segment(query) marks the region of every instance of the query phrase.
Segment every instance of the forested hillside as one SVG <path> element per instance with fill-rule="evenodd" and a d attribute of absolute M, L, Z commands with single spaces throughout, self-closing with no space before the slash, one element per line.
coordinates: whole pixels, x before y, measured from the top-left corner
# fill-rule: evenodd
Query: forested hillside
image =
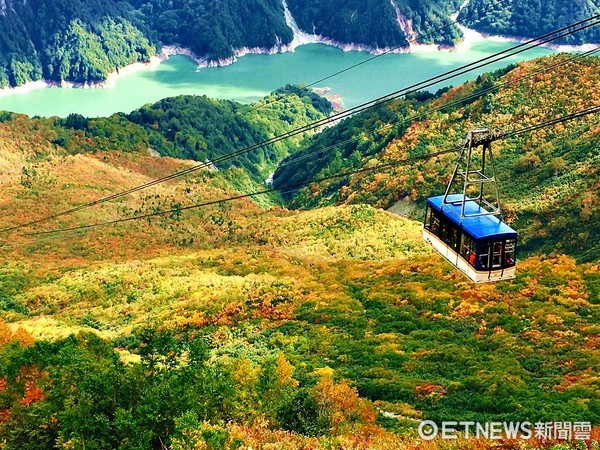
<path fill-rule="evenodd" d="M 187 47 L 197 54 L 210 60 L 232 56 L 234 50 L 246 47 L 273 47 L 290 43 L 293 32 L 286 26 L 281 3 L 276 0 L 255 0 L 249 3 L 232 0 L 226 4 L 202 1 L 161 2 L 92 1 L 36 0 L 29 2 L 19 0 L 6 0 L 0 20 L 0 62 L 4 70 L 0 74 L 0 86 L 16 86 L 30 80 L 45 79 L 56 81 L 94 82 L 104 80 L 115 68 L 139 61 L 147 61 L 160 44 L 175 44 Z"/>
<path fill-rule="evenodd" d="M 574 22 L 588 18 L 600 12 L 600 0 L 547 0 L 543 2 L 536 0 L 511 0 L 507 1 L 487 0 L 471 0 L 461 12 L 458 19 L 460 21 L 464 19 L 466 25 L 484 33 L 500 35 L 524 37 L 534 37 L 568 25 Z M 600 29 L 597 25 L 588 29 L 560 39 L 557 43 L 576 45 L 587 43 L 600 43 Z M 475 12 L 485 9 L 486 13 L 482 15 L 474 15 Z"/>
<path fill-rule="evenodd" d="M 51 235 L 30 236 L 20 232 L 83 224 L 213 200 L 256 189 L 241 168 L 215 171 L 209 168 L 129 196 L 0 237 L 0 438 L 5 449 L 38 450 L 53 448 L 189 449 L 200 448 L 371 449 L 375 450 L 453 448 L 481 450 L 511 443 L 475 441 L 422 443 L 414 437 L 419 420 L 555 420 L 556 416 L 600 424 L 600 405 L 598 401 L 600 289 L 597 263 L 577 264 L 567 255 L 521 259 L 514 282 L 475 286 L 464 279 L 420 240 L 421 224 L 366 205 L 337 206 L 307 211 L 290 211 L 278 207 L 262 208 L 248 199 L 105 227 Z M 0 122 L 0 229 L 18 222 L 34 219 L 147 182 L 194 165 L 191 161 L 149 155 L 145 146 L 134 147 L 126 140 L 133 124 L 121 118 L 104 122 L 112 140 L 87 137 L 72 128 L 69 148 L 56 144 L 66 125 L 80 126 L 72 116 L 68 125 L 14 115 Z M 553 442 L 523 442 L 522 449 L 551 448 Z M 113 147 L 89 146 L 92 140 L 113 143 Z M 560 449 L 582 448 L 562 442 Z"/>
<path fill-rule="evenodd" d="M 481 76 L 476 80 L 435 96 L 427 93 L 414 95 L 346 120 L 320 134 L 298 153 L 283 163 L 274 176 L 274 185 L 283 187 L 288 183 L 304 182 L 346 169 L 364 167 L 427 154 L 448 148 L 463 139 L 469 129 L 482 125 L 509 131 L 562 115 L 567 112 L 598 104 L 598 99 L 591 94 L 600 83 L 599 58 L 591 57 L 567 63 L 568 55 L 559 55 L 521 64 L 516 67 Z M 520 231 L 522 250 L 526 252 L 566 252 L 583 261 L 596 260 L 600 255 L 600 211 L 599 184 L 600 130 L 597 117 L 593 116 L 494 143 L 506 219 Z M 388 209 L 397 202 L 423 204 L 424 198 L 442 193 L 449 178 L 456 155 L 448 155 L 380 172 L 362 174 L 305 189 L 295 194 L 290 204 L 301 208 L 343 203 L 368 203 Z M 510 84 L 497 92 L 490 92 L 478 99 L 460 102 L 461 98 L 503 83 Z M 458 101 L 453 107 L 437 112 L 430 112 L 443 104 Z M 412 121 L 413 109 L 424 116 Z M 302 158 L 295 165 L 294 158 Z M 303 159 L 304 153 L 312 155 Z"/>
<path fill-rule="evenodd" d="M 66 80 L 78 82 L 88 82 L 101 81 L 117 67 L 139 61 L 147 61 L 156 51 L 149 31 L 136 18 L 129 3 L 115 1 L 17 0 L 5 0 L 0 21 L 0 87 L 20 85 L 28 81 L 43 78 L 56 81 Z"/>
<path fill-rule="evenodd" d="M 308 90 L 288 86 L 249 106 L 227 101 L 217 101 L 203 97 L 186 96 L 166 99 L 133 112 L 127 116 L 129 120 L 144 127 L 147 134 L 150 145 L 161 154 L 200 161 L 214 160 L 221 156 L 264 141 L 292 129 L 298 128 L 325 117 L 333 110 L 328 101 Z M 276 166 L 302 139 L 301 135 L 294 139 L 264 147 L 245 155 L 224 162 L 218 167 L 240 166 L 264 179 Z"/>
<path fill-rule="evenodd" d="M 337 0 L 325 2 L 314 0 L 288 0 L 289 7 L 299 26 L 306 32 L 321 35 L 342 42 L 353 42 L 377 48 L 404 46 L 408 45 L 407 39 L 423 36 L 418 42 L 453 45 L 461 35 L 452 24 L 449 17 L 457 9 L 461 2 L 453 0 L 442 0 L 414 2 L 401 0 L 392 2 L 379 0 L 361 1 L 341 1 Z"/>
<path fill-rule="evenodd" d="M 331 112 L 332 107 L 328 101 L 309 90 L 287 85 L 256 103 L 245 105 L 230 101 L 210 99 L 204 96 L 181 96 L 165 99 L 138 109 L 129 114 L 118 113 L 108 118 L 97 118 L 89 119 L 77 114 L 72 114 L 63 119 L 48 119 L 54 124 L 56 134 L 52 141 L 71 152 L 84 150 L 92 152 L 117 149 L 129 152 L 149 149 L 161 155 L 188 159 L 201 162 L 214 161 L 222 156 L 262 142 L 271 138 L 325 117 Z M 258 148 L 254 151 L 216 164 L 216 168 L 242 167 L 256 180 L 264 180 L 283 158 L 295 150 L 305 134 L 300 134 L 293 139 Z"/>
<path fill-rule="evenodd" d="M 0 15 L 0 87 L 20 85 L 31 80 L 67 81 L 84 83 L 101 81 L 118 68 L 134 62 L 147 61 L 163 45 L 183 46 L 208 61 L 217 62 L 235 55 L 236 51 L 244 48 L 283 49 L 293 40 L 293 32 L 286 22 L 283 3 L 279 0 L 229 0 L 218 2 L 203 0 L 133 0 L 127 1 L 5 0 Z M 451 46 L 461 40 L 461 33 L 448 17 L 459 9 L 459 0 L 397 0 L 341 1 L 289 0 L 287 4 L 299 27 L 306 33 L 314 33 L 342 44 L 354 43 L 373 48 L 383 48 L 408 45 L 408 39 L 421 43 Z M 493 0 L 473 0 L 463 10 L 459 19 L 482 32 L 521 36 L 534 36 L 593 14 L 598 8 L 598 0 L 579 1 L 554 0 L 545 3 L 526 1 L 507 4 Z M 566 43 L 600 42 L 599 28 L 595 27 L 564 39 Z"/>
<path fill-rule="evenodd" d="M 281 0 L 228 0 L 216 2 L 203 0 L 180 0 L 176 1 L 152 0 L 131 0 L 132 4 L 138 9 L 152 29 L 156 31 L 160 40 L 165 44 L 178 44 L 189 48 L 195 53 L 210 60 L 217 60 L 233 56 L 234 50 L 244 48 L 272 48 L 290 43 L 292 39 L 292 30 L 286 25 Z"/>

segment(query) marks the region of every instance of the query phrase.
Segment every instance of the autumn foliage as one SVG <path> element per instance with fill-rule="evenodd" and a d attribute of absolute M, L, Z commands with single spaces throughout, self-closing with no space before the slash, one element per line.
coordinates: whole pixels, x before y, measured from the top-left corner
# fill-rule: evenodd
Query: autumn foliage
<path fill-rule="evenodd" d="M 583 444 L 555 442 L 420 441 L 415 433 L 420 420 L 560 420 L 600 422 L 600 281 L 595 232 L 597 169 L 586 143 L 594 143 L 599 130 L 585 122 L 533 135 L 530 141 L 503 146 L 498 164 L 505 175 L 519 173 L 508 191 L 507 209 L 533 255 L 520 254 L 514 281 L 474 286 L 420 240 L 422 224 L 380 209 L 404 195 L 416 200 L 440 187 L 442 161 L 431 161 L 396 173 L 351 178 L 334 202 L 347 204 L 307 210 L 287 210 L 276 196 L 242 200 L 179 212 L 176 206 L 211 201 L 260 187 L 254 179 L 238 166 L 219 171 L 207 169 L 126 197 L 2 236 L 0 246 L 0 447 L 7 450 L 68 449 L 393 449 L 582 448 Z M 84 151 L 83 136 L 75 136 L 70 150 L 59 145 L 56 126 L 50 121 L 16 116 L 0 125 L 0 228 L 36 219 L 191 166 L 194 162 L 152 156 L 144 149 Z M 377 159 L 388 161 L 445 144 L 445 136 L 458 139 L 478 116 L 501 125 L 559 113 L 558 94 L 548 106 L 531 97 L 526 85 L 487 98 L 507 111 L 492 116 L 482 101 L 410 126 L 381 147 Z M 53 235 L 32 236 L 22 232 L 73 226 L 165 209 L 176 209 L 174 213 L 146 220 Z M 593 62 L 585 62 L 576 83 L 582 89 L 596 79 Z M 458 97 L 485 82 L 485 77 L 443 95 Z M 497 76 L 511 77 L 549 61 L 541 59 Z M 581 186 L 581 191 L 554 195 L 553 184 Z M 300 193 L 319 203 L 329 186 Z M 544 93 L 552 93 L 552 74 L 539 75 Z M 581 159 L 573 173 L 556 158 Z M 565 139 L 565 154 L 558 156 L 561 139 Z M 539 182 L 543 174 L 553 172 L 550 181 Z M 589 237 L 573 238 L 588 229 Z"/>

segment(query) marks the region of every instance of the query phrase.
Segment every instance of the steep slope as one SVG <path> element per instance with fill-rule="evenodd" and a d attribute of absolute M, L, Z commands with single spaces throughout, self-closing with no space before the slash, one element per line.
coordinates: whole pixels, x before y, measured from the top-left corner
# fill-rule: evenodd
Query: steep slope
<path fill-rule="evenodd" d="M 342 1 L 290 0 L 285 3 L 279 0 L 224 1 L 192 0 L 164 1 L 160 0 L 100 1 L 32 0 L 7 0 L 2 3 L 0 18 L 0 87 L 20 85 L 28 81 L 41 79 L 84 83 L 104 81 L 108 74 L 127 64 L 148 60 L 163 45 L 183 46 L 208 62 L 218 64 L 229 60 L 241 50 L 285 51 L 293 41 L 293 32 L 286 20 L 285 4 L 302 31 L 335 41 L 339 44 L 356 44 L 374 50 L 391 47 L 407 47 L 409 38 L 419 43 L 453 46 L 463 35 L 450 18 L 462 6 L 459 0 L 397 0 Z M 482 32 L 512 36 L 534 36 L 591 15 L 598 9 L 598 0 L 579 1 L 555 0 L 547 4 L 533 1 L 505 3 L 488 0 L 473 0 L 462 9 L 460 20 Z M 595 27 L 564 39 L 563 43 L 576 44 L 600 41 L 599 28 Z"/>
<path fill-rule="evenodd" d="M 286 26 L 281 3 L 274 0 L 255 0 L 249 3 L 232 0 L 225 4 L 205 1 L 162 2 L 92 1 L 36 0 L 29 2 L 18 0 L 8 0 L 2 3 L 3 12 L 0 16 L 0 87 L 20 85 L 28 81 L 43 78 L 54 81 L 95 82 L 103 80 L 118 67 L 140 61 L 147 61 L 161 44 L 183 45 L 211 61 L 232 56 L 234 50 L 246 47 L 269 47 L 283 46 L 292 40 L 292 31 Z"/>
<path fill-rule="evenodd" d="M 31 80 L 45 79 L 57 81 L 91 82 L 104 80 L 116 68 L 139 61 L 147 61 L 156 51 L 148 32 L 135 17 L 128 2 L 109 1 L 21 0 L 8 0 L 2 3 L 2 13 L 0 17 L 0 87 L 19 85 Z"/>
<path fill-rule="evenodd" d="M 210 61 L 215 61 L 233 56 L 235 50 L 246 48 L 281 49 L 293 40 L 292 30 L 286 25 L 281 0 L 252 0 L 248 1 L 232 0 L 217 1 L 197 0 L 181 0 L 173 2 L 167 2 L 160 0 L 132 0 L 131 2 L 143 15 L 147 23 L 157 34 L 163 44 L 178 44 L 189 48 L 198 55 L 206 58 Z"/>
<path fill-rule="evenodd" d="M 552 0 L 541 2 L 534 0 L 525 0 L 502 2 L 491 0 L 471 0 L 461 11 L 457 20 L 465 20 L 466 25 L 483 33 L 530 38 L 564 27 L 574 22 L 594 16 L 600 9 L 600 0 Z M 600 29 L 597 25 L 572 35 L 559 39 L 557 43 L 573 45 L 580 45 L 586 43 L 600 43 Z M 474 13 L 485 9 L 485 14 L 478 15 Z"/>
<path fill-rule="evenodd" d="M 344 43 L 355 43 L 377 48 L 408 46 L 408 39 L 418 38 L 417 43 L 431 43 L 452 46 L 462 35 L 448 17 L 458 9 L 460 2 L 452 0 L 404 1 L 385 1 L 381 0 L 359 1 L 336 1 L 322 2 L 315 0 L 289 0 L 287 3 L 294 17 L 303 31 L 320 35 Z"/>
<path fill-rule="evenodd" d="M 275 186 L 283 186 L 290 182 L 303 182 L 342 170 L 418 156 L 449 148 L 464 138 L 468 129 L 481 125 L 511 131 L 599 103 L 593 94 L 600 82 L 597 57 L 588 58 L 560 66 L 569 56 L 560 55 L 521 64 L 512 70 L 481 76 L 475 81 L 451 90 L 437 98 L 425 94 L 400 101 L 345 121 L 321 134 L 304 149 L 283 163 L 274 176 Z M 600 257 L 599 186 L 598 158 L 600 154 L 600 130 L 597 117 L 589 116 L 584 118 L 494 144 L 505 211 L 505 218 L 520 231 L 523 251 L 549 253 L 555 250 L 568 253 L 581 260 L 595 260 Z M 297 208 L 325 204 L 367 202 L 387 209 L 400 199 L 421 204 L 426 197 L 442 192 L 449 177 L 455 155 L 446 156 L 385 171 L 358 175 L 297 193 L 290 203 Z M 465 102 L 440 112 L 427 113 L 438 106 L 461 99 L 470 94 L 506 82 L 510 83 L 505 89 L 487 94 L 478 100 Z M 427 114 L 425 119 L 411 121 L 410 107 Z M 293 164 L 293 158 L 302 158 L 303 152 L 314 155 L 298 164 Z M 351 139 L 333 150 L 318 151 Z"/>

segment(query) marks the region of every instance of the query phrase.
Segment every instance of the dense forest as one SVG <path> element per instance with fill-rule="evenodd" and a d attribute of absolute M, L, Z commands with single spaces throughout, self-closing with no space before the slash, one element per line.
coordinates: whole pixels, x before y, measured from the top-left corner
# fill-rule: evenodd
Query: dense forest
<path fill-rule="evenodd" d="M 89 119 L 77 114 L 53 120 L 58 134 L 52 141 L 70 151 L 98 151 L 118 148 L 122 151 L 137 151 L 148 148 L 162 155 L 204 162 L 217 160 L 222 156 L 255 145 L 292 129 L 298 128 L 325 117 L 331 112 L 332 108 L 329 102 L 308 89 L 291 86 L 285 86 L 255 104 L 245 105 L 231 101 L 210 99 L 204 96 L 181 96 L 165 99 L 153 104 L 144 106 L 128 114 L 119 113 L 107 118 Z M 242 167 L 256 180 L 264 180 L 284 157 L 293 152 L 303 138 L 301 134 L 293 139 L 260 147 L 253 151 L 216 164 L 215 168 Z"/>
<path fill-rule="evenodd" d="M 364 1 L 337 1 L 323 2 L 316 0 L 291 0 L 287 3 L 300 28 L 306 32 L 328 37 L 342 43 L 349 42 L 361 43 L 376 48 L 408 45 L 407 38 L 398 26 L 395 10 L 390 2 L 384 3 L 378 0 Z"/>
<path fill-rule="evenodd" d="M 118 68 L 134 62 L 146 61 L 164 45 L 183 46 L 211 63 L 235 56 L 237 50 L 248 48 L 284 49 L 293 39 L 293 33 L 286 22 L 283 3 L 279 0 L 227 0 L 219 1 L 197 0 L 133 0 L 127 1 L 5 0 L 0 17 L 0 87 L 15 86 L 42 78 L 53 81 L 100 82 Z M 461 39 L 461 33 L 448 17 L 461 6 L 459 0 L 397 0 L 342 1 L 290 0 L 286 3 L 301 29 L 343 43 L 354 43 L 374 48 L 407 46 L 410 39 L 420 43 L 452 46 Z M 598 7 L 598 2 L 554 0 L 548 3 L 529 1 L 506 4 L 492 0 L 473 0 L 463 9 L 459 19 L 482 32 L 522 36 L 533 36 L 567 24 L 574 20 L 590 16 Z M 566 43 L 600 42 L 600 31 L 595 27 L 564 39 Z"/>
<path fill-rule="evenodd" d="M 416 41 L 420 43 L 433 43 L 445 45 L 453 45 L 461 35 L 448 16 L 458 9 L 461 2 L 442 0 L 420 2 L 410 1 L 386 2 L 380 0 L 360 1 L 333 1 L 323 2 L 316 0 L 288 0 L 290 10 L 303 31 L 328 37 L 340 42 L 354 42 L 377 48 L 403 46 L 409 45 L 407 39 L 423 36 Z M 400 27 L 398 20 L 405 22 Z"/>
<path fill-rule="evenodd" d="M 132 4 L 143 14 L 147 23 L 158 35 L 163 44 L 178 44 L 189 48 L 196 54 L 209 60 L 217 60 L 233 56 L 235 50 L 245 48 L 272 48 L 290 43 L 292 39 L 292 30 L 286 25 L 282 3 L 278 0 L 225 0 L 221 1 L 189 0 L 168 1 L 164 0 L 132 0 Z"/>
<path fill-rule="evenodd" d="M 0 18 L 0 86 L 16 86 L 28 81 L 43 78 L 54 81 L 94 82 L 104 80 L 108 74 L 117 68 L 135 62 L 148 60 L 161 44 L 175 44 L 187 47 L 197 54 L 210 60 L 231 57 L 235 49 L 246 47 L 273 47 L 290 43 L 293 32 L 286 26 L 281 3 L 275 0 L 255 0 L 249 3 L 232 0 L 225 2 L 190 1 L 170 2 L 157 1 L 147 2 L 106 1 L 72 2 L 61 0 L 36 0 L 31 2 L 8 0 L 4 3 L 4 12 Z"/>
<path fill-rule="evenodd" d="M 14 86 L 42 78 L 57 81 L 91 82 L 104 80 L 108 74 L 117 68 L 135 62 L 148 60 L 155 52 L 155 46 L 147 36 L 152 35 L 135 18 L 132 7 L 125 2 L 105 1 L 91 1 L 39 0 L 30 1 L 8 0 L 3 3 L 3 13 L 0 19 L 0 86 Z"/>
<path fill-rule="evenodd" d="M 523 37 L 533 37 L 550 32 L 557 28 L 566 26 L 571 23 L 591 17 L 600 11 L 600 0 L 547 0 L 543 2 L 536 0 L 511 0 L 507 1 L 489 0 L 471 0 L 461 12 L 458 18 L 459 22 L 464 19 L 466 25 L 484 33 Z M 595 26 L 560 39 L 556 43 L 575 45 L 600 42 L 600 28 Z M 487 13 L 479 15 L 472 15 L 477 11 L 485 8 Z"/>

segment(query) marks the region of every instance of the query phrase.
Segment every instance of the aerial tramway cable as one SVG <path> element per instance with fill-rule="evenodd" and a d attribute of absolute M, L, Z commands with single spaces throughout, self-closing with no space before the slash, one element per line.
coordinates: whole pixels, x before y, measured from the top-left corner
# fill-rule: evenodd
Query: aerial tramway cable
<path fill-rule="evenodd" d="M 348 110 L 314 122 L 279 135 L 257 144 L 249 146 L 215 159 L 149 182 L 60 212 L 31 221 L 2 229 L 0 232 L 7 232 L 12 231 L 60 217 L 146 189 L 150 187 L 188 174 L 233 158 L 257 149 L 305 132 L 328 124 L 386 103 L 407 94 L 415 92 L 474 70 L 502 60 L 547 43 L 599 24 L 600 13 L 598 14 L 527 41 L 510 48 L 465 65 L 447 72 L 362 104 Z"/>
<path fill-rule="evenodd" d="M 572 55 L 565 61 L 560 61 L 547 67 L 540 68 L 521 76 L 473 93 L 449 103 L 445 103 L 433 109 L 422 111 L 417 114 L 397 120 L 389 122 L 375 130 L 365 133 L 369 136 L 386 131 L 396 125 L 407 123 L 411 121 L 420 120 L 433 113 L 480 98 L 489 93 L 500 90 L 507 86 L 516 84 L 519 81 L 530 78 L 538 74 L 547 72 L 555 68 L 563 66 L 574 61 L 600 52 L 600 47 L 582 53 Z M 297 163 L 307 159 L 312 156 L 320 154 L 358 140 L 358 137 L 353 137 L 343 141 L 318 149 L 305 153 L 293 155 L 283 160 L 277 167 L 286 167 Z"/>
<path fill-rule="evenodd" d="M 291 192 L 312 185 L 335 179 L 343 178 L 353 175 L 377 171 L 399 166 L 408 165 L 421 160 L 425 160 L 455 152 L 457 147 L 453 147 L 429 154 L 398 160 L 369 167 L 338 173 L 304 182 L 294 183 L 278 188 L 270 188 L 220 199 L 164 210 L 136 216 L 122 218 L 108 221 L 65 228 L 59 228 L 22 234 L 26 236 L 56 235 L 61 233 L 94 228 L 150 218 L 183 211 L 254 197 L 275 192 Z M 509 138 L 571 120 L 600 112 L 600 105 L 581 110 L 531 126 L 509 132 L 497 133 L 492 140 Z"/>

